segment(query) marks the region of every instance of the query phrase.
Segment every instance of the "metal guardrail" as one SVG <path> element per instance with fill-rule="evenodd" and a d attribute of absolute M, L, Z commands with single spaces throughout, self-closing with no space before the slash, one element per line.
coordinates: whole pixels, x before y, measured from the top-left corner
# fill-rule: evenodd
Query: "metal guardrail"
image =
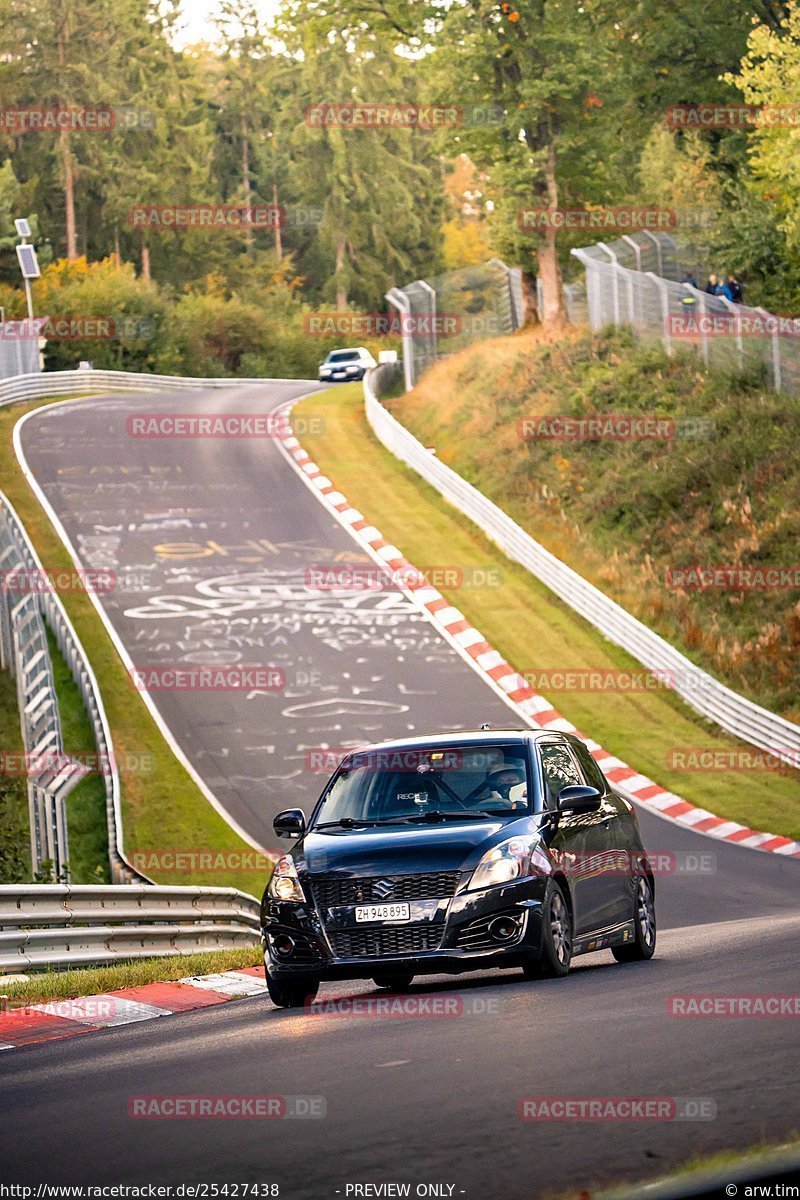
<path fill-rule="evenodd" d="M 375 435 L 390 452 L 413 469 L 489 537 L 514 561 L 519 563 L 609 639 L 658 676 L 698 712 L 728 732 L 796 767 L 800 767 L 800 727 L 743 697 L 711 676 L 542 546 L 487 497 L 433 455 L 380 403 L 376 391 L 381 389 L 383 366 L 366 375 L 364 385 L 366 416 Z"/>
<path fill-rule="evenodd" d="M 1 885 L 0 890 L 0 969 L 90 965 L 144 957 L 157 957 L 213 949 L 231 949 L 260 943 L 259 901 L 245 892 L 217 887 L 166 887 L 151 885 L 84 886 L 56 885 Z"/>
<path fill-rule="evenodd" d="M 223 388 L 247 386 L 286 381 L 272 378 L 207 378 L 179 377 L 117 371 L 81 369 L 48 373 L 35 373 L 13 377 L 0 382 L 0 406 L 47 396 L 96 394 L 108 391 L 189 390 L 197 388 Z M 317 383 L 317 380 L 297 380 L 306 383 Z"/>
<path fill-rule="evenodd" d="M 88 771 L 87 765 L 65 755 L 45 623 L 50 627 L 79 689 L 95 732 L 97 760 L 105 782 L 110 866 L 115 880 L 144 879 L 125 862 L 121 849 L 121 822 L 119 816 L 119 787 L 108 726 L 94 677 L 81 645 L 57 594 L 50 586 L 39 559 L 11 503 L 0 492 L 0 662 L 16 677 L 25 760 L 19 767 L 27 777 L 33 873 L 39 872 L 42 862 L 51 861 L 56 879 L 66 876 L 69 859 L 65 798 Z"/>

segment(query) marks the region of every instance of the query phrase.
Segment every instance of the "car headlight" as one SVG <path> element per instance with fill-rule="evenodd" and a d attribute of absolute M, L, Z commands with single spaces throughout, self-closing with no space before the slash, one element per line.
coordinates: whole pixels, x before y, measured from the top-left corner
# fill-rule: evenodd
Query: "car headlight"
<path fill-rule="evenodd" d="M 329 375 L 331 372 L 331 368 L 327 367 L 322 367 L 324 368 L 320 368 L 320 374 L 323 375 Z"/>
<path fill-rule="evenodd" d="M 353 364 L 346 367 L 346 371 L 349 373 L 358 371 L 360 369 L 358 365 Z"/>
<path fill-rule="evenodd" d="M 523 838 L 516 837 L 502 842 L 495 846 L 484 855 L 474 871 L 467 890 L 476 890 L 525 878 L 547 869 L 547 861 L 537 848 L 537 843 Z"/>
<path fill-rule="evenodd" d="M 305 898 L 293 860 L 290 855 L 282 857 L 276 864 L 268 888 L 268 895 L 272 898 L 284 901 L 294 901 L 303 902 Z"/>

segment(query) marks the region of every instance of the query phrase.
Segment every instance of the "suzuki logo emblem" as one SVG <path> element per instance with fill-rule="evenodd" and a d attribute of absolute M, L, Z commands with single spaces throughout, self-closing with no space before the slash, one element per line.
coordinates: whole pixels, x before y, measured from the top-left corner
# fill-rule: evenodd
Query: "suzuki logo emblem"
<path fill-rule="evenodd" d="M 390 880 L 385 879 L 379 881 L 373 885 L 373 892 L 381 899 L 385 900 L 394 890 L 394 883 Z"/>

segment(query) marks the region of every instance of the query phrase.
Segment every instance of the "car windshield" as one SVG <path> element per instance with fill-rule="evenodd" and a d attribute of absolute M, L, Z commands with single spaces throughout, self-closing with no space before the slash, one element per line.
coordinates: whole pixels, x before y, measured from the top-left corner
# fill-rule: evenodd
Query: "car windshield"
<path fill-rule="evenodd" d="M 505 816 L 529 811 L 530 781 L 528 777 L 526 747 L 518 745 L 449 746 L 378 749 L 355 753 L 345 760 L 316 816 L 315 827 L 351 827 L 460 819 L 479 819 L 484 816 Z"/>
<path fill-rule="evenodd" d="M 356 351 L 340 351 L 338 352 L 331 352 L 328 357 L 328 362 L 335 363 L 353 362 L 359 360 L 359 353 Z"/>

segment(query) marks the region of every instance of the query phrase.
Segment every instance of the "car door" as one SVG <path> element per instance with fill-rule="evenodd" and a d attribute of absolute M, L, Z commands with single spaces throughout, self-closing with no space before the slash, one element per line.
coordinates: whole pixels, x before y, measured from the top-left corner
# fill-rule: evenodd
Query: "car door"
<path fill-rule="evenodd" d="M 550 843 L 551 852 L 570 882 L 574 907 L 574 937 L 579 938 L 597 929 L 604 896 L 604 881 L 594 869 L 593 855 L 600 842 L 597 832 L 598 824 L 602 829 L 602 821 L 598 812 L 560 813 L 556 831 Z M 586 782 L 572 748 L 566 739 L 538 742 L 538 747 L 545 789 L 545 802 L 548 808 L 556 809 L 559 792 L 566 786 L 581 785 Z"/>
<path fill-rule="evenodd" d="M 595 819 L 587 833 L 587 847 L 592 868 L 596 871 L 592 892 L 596 924 L 593 928 L 609 928 L 631 917 L 630 858 L 623 820 L 623 804 L 614 794 L 586 746 L 577 739 L 570 744 L 582 776 L 581 781 L 601 792 L 602 800 L 600 810 L 592 815 Z"/>

